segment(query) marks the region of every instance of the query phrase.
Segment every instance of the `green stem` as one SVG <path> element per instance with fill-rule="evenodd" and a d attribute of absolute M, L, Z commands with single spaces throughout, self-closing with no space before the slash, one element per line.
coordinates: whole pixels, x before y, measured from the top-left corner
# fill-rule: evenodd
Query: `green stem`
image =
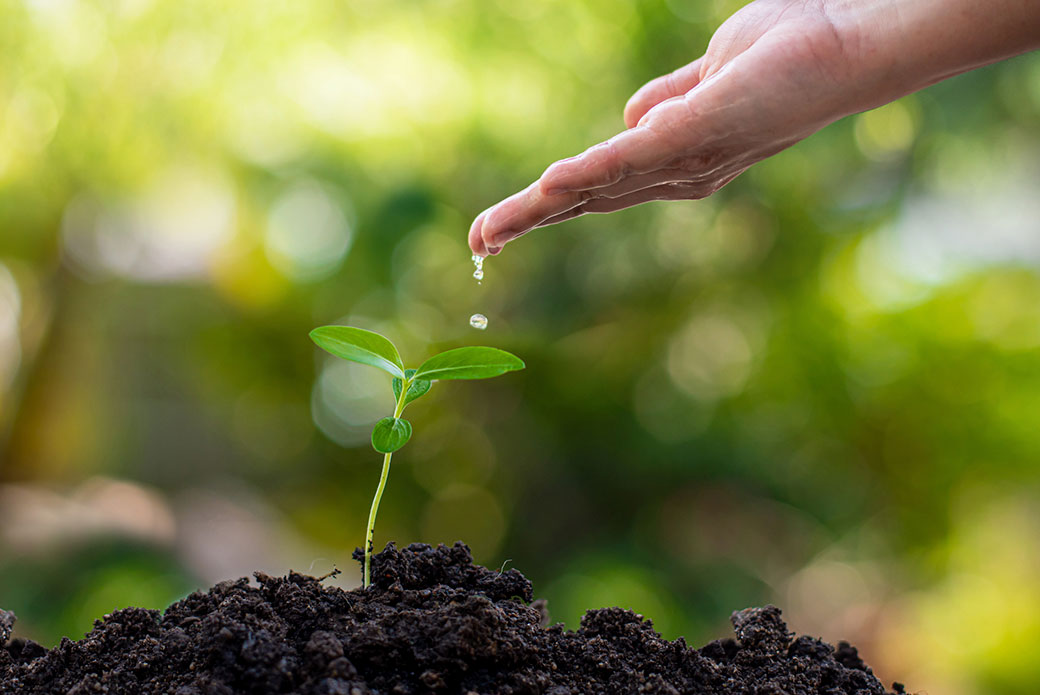
<path fill-rule="evenodd" d="M 385 453 L 380 479 L 371 506 L 366 530 L 363 587 L 367 588 L 371 585 L 370 572 L 375 522 L 380 502 L 389 473 L 392 453 Z M 400 418 L 405 406 L 405 399 L 411 380 L 403 380 L 402 386 L 393 417 Z"/>
<path fill-rule="evenodd" d="M 363 586 L 366 588 L 370 586 L 370 568 L 373 543 L 374 529 L 375 521 L 381 497 L 384 490 L 389 471 L 392 454 L 387 452 L 384 456 L 382 471 L 378 486 L 372 504 L 368 520 L 365 544 L 364 577 Z"/>

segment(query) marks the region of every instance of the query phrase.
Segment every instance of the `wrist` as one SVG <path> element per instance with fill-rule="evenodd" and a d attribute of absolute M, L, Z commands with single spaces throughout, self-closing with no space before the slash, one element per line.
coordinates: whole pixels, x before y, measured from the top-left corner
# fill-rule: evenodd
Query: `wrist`
<path fill-rule="evenodd" d="M 1040 47 L 1040 2 L 1034 0 L 882 0 L 825 0 L 824 7 L 845 47 L 850 77 L 863 88 L 858 110 L 869 109 L 958 74 Z"/>

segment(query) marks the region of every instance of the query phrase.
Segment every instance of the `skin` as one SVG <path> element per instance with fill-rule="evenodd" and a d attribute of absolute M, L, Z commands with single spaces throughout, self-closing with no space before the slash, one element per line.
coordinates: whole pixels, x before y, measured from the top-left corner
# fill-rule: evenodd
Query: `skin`
<path fill-rule="evenodd" d="M 534 229 L 592 213 L 607 213 L 655 200 L 697 200 L 711 195 L 755 163 L 785 149 L 844 116 L 874 108 L 951 76 L 1040 47 L 1040 0 L 758 0 L 742 8 L 719 27 L 702 57 L 644 85 L 629 100 L 624 111 L 626 130 L 576 156 L 553 163 L 532 185 L 482 212 L 472 224 L 468 240 L 473 253 L 483 256 L 498 254 L 504 245 Z"/>

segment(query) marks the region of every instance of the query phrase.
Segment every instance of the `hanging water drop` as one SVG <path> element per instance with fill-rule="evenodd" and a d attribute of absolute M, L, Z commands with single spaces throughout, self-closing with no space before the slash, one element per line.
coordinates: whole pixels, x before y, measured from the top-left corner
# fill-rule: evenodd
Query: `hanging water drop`
<path fill-rule="evenodd" d="M 484 273 L 482 269 L 478 268 L 476 269 L 475 269 L 473 273 L 473 277 L 478 280 L 478 282 L 482 280 L 484 276 Z"/>
<path fill-rule="evenodd" d="M 485 330 L 488 324 L 488 320 L 486 316 L 478 313 L 474 314 L 470 317 L 470 325 L 474 328 L 481 330 Z"/>

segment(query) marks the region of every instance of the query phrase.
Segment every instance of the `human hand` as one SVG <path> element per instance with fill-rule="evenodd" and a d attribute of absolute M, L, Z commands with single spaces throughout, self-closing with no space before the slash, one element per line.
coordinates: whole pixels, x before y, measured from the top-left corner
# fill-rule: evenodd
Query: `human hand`
<path fill-rule="evenodd" d="M 712 194 L 755 163 L 790 146 L 841 117 L 881 105 L 938 80 L 1036 46 L 1040 3 L 1020 0 L 991 0 L 996 8 L 968 0 L 756 0 L 729 18 L 714 34 L 703 57 L 645 85 L 629 100 L 623 115 L 628 129 L 579 155 L 553 163 L 531 186 L 479 214 L 470 229 L 469 246 L 477 255 L 497 254 L 505 244 L 535 228 L 561 222 L 588 213 L 607 213 L 654 200 L 696 200 Z"/>
<path fill-rule="evenodd" d="M 736 13 L 715 32 L 703 57 L 645 85 L 632 96 L 624 110 L 624 120 L 629 129 L 575 157 L 552 164 L 535 183 L 476 217 L 468 238 L 473 252 L 481 255 L 496 254 L 504 244 L 534 229 L 586 214 L 611 212 L 649 201 L 700 199 L 712 194 L 756 162 L 799 141 L 837 117 L 835 100 L 849 76 L 843 44 L 819 3 L 782 0 L 758 0 Z"/>

